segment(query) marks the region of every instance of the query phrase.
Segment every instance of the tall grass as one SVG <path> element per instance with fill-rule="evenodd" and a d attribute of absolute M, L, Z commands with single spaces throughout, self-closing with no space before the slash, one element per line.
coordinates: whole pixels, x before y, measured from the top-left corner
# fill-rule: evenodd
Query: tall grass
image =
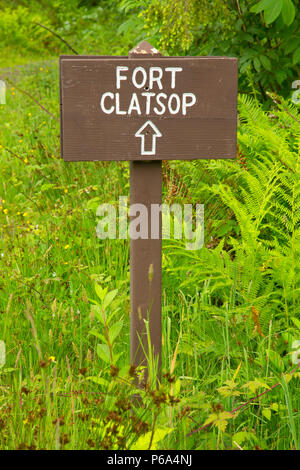
<path fill-rule="evenodd" d="M 6 345 L 6 359 L 0 370 L 0 449 L 7 449 L 165 448 L 172 449 L 294 449 L 299 447 L 299 371 L 290 375 L 292 343 L 299 338 L 299 270 L 296 262 L 299 250 L 298 218 L 299 126 L 292 116 L 298 113 L 286 103 L 274 111 L 277 117 L 268 116 L 253 101 L 240 98 L 239 158 L 232 162 L 173 162 L 164 164 L 164 201 L 205 203 L 206 246 L 197 252 L 189 252 L 178 242 L 165 241 L 163 249 L 163 319 L 162 379 L 160 386 L 136 387 L 144 372 L 129 366 L 129 249 L 127 240 L 99 240 L 95 235 L 97 206 L 103 202 L 117 202 L 120 196 L 129 193 L 128 166 L 127 162 L 65 163 L 59 157 L 59 124 L 26 96 L 10 84 L 5 106 L 0 107 L 1 124 L 0 233 L 0 339 Z M 53 115 L 58 116 L 58 63 L 32 65 L 10 78 L 37 98 Z M 155 376 L 155 364 L 151 363 L 149 344 L 149 366 Z M 131 397 L 137 393 L 141 397 L 136 403 Z"/>

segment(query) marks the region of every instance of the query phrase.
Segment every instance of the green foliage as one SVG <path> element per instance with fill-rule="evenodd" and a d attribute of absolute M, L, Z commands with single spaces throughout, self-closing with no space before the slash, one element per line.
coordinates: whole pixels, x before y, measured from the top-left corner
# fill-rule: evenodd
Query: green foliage
<path fill-rule="evenodd" d="M 268 90 L 280 90 L 280 93 L 286 96 L 289 92 L 292 82 L 297 76 L 297 66 L 298 61 L 297 52 L 300 46 L 299 25 L 300 18 L 299 9 L 294 6 L 292 0 L 262 0 L 249 9 L 248 2 L 240 1 L 240 8 L 232 10 L 233 18 L 233 29 L 231 37 L 221 46 L 226 55 L 234 55 L 239 58 L 239 63 L 242 81 L 240 86 L 247 89 L 247 73 L 252 74 L 256 86 L 263 94 L 266 99 L 264 92 Z"/>
<path fill-rule="evenodd" d="M 119 48 L 119 53 L 127 54 L 129 49 L 145 37 L 166 55 L 222 55 L 239 57 L 240 80 L 239 85 L 242 92 L 259 92 L 266 100 L 266 91 L 277 91 L 284 96 L 290 95 L 291 85 L 298 75 L 298 65 L 300 60 L 299 9 L 293 0 L 265 0 L 249 2 L 245 0 L 225 2 L 221 0 L 204 0 L 200 2 L 196 0 L 148 0 L 142 3 L 136 0 L 121 0 L 113 2 L 72 0 L 68 2 L 61 0 L 53 0 L 46 2 L 31 1 L 29 7 L 27 2 L 17 2 L 16 8 L 4 2 L 0 15 L 0 47 L 10 50 L 26 50 L 28 54 L 38 54 L 42 47 L 50 55 L 67 52 L 68 48 L 50 33 L 34 23 L 39 21 L 62 36 L 81 53 L 103 53 L 108 50 L 111 55 Z M 107 33 L 107 24 L 117 33 L 115 39 Z M 124 48 L 116 45 L 121 42 Z"/>
<path fill-rule="evenodd" d="M 52 38 L 50 33 L 36 25 L 35 22 L 41 22 L 42 18 L 40 14 L 37 13 L 33 14 L 25 7 L 20 6 L 15 9 L 5 8 L 4 10 L 0 10 L 0 47 L 6 47 L 12 50 L 16 48 L 19 49 L 21 48 L 29 53 L 38 52 L 43 48 L 47 50 Z M 45 20 L 47 25 L 49 26 L 49 21 Z"/>
<path fill-rule="evenodd" d="M 268 2 L 173 2 L 174 15 L 170 2 L 124 0 L 120 2 L 79 1 L 1 1 L 0 23 L 5 28 L 4 19 L 11 22 L 6 36 L 1 32 L 2 61 L 10 43 L 14 44 L 15 57 L 19 62 L 28 54 L 39 62 L 9 71 L 10 78 L 42 103 L 53 115 L 58 116 L 58 61 L 41 61 L 41 55 L 57 54 L 69 50 L 58 39 L 31 24 L 33 18 L 56 30 L 81 52 L 97 52 L 103 54 L 123 54 L 148 32 L 150 40 L 167 53 L 196 54 L 234 51 L 248 63 L 240 76 L 242 82 L 254 96 L 240 95 L 239 102 L 238 155 L 234 161 L 163 162 L 163 198 L 168 203 L 203 203 L 205 207 L 205 246 L 199 251 L 187 251 L 183 243 L 164 241 L 163 256 L 162 379 L 158 387 L 154 379 L 158 365 L 151 355 L 149 323 L 145 322 L 148 341 L 146 350 L 151 380 L 143 388 L 144 370 L 129 365 L 130 298 L 129 293 L 129 243 L 125 240 L 99 240 L 95 235 L 97 206 L 103 202 L 116 201 L 129 190 L 129 168 L 126 162 L 63 163 L 59 155 L 59 124 L 13 85 L 8 84 L 6 106 L 0 106 L 0 411 L 0 449 L 7 449 L 249 449 L 294 449 L 299 447 L 299 369 L 291 373 L 299 359 L 299 155 L 300 151 L 299 108 L 273 93 L 269 94 L 271 108 L 265 111 L 258 102 L 257 79 L 262 79 L 271 61 L 271 69 L 265 83 L 270 83 L 278 51 L 289 40 L 283 63 L 285 73 L 295 74 L 298 65 L 290 67 L 291 59 L 298 49 L 298 10 L 293 21 L 291 2 L 281 2 L 281 11 L 272 9 Z M 257 36 L 263 48 L 265 60 L 256 52 Z M 258 32 L 247 30 L 250 22 L 257 23 Z M 249 60 L 243 57 L 253 45 Z M 132 399 L 140 395 L 143 406 Z M 261 12 L 249 11 L 258 4 Z M 29 49 L 27 39 L 31 34 L 33 38 Z M 190 8 L 196 15 L 189 19 Z"/>
<path fill-rule="evenodd" d="M 189 49 L 193 41 L 193 36 L 192 31 L 197 21 L 197 16 L 193 0 L 184 0 L 186 1 L 177 0 L 170 2 L 156 0 L 151 3 L 148 8 L 141 13 L 141 17 L 145 19 L 145 29 L 147 30 L 154 31 L 158 48 L 165 52 L 167 51 L 170 55 L 179 48 L 185 51 Z"/>
<path fill-rule="evenodd" d="M 295 17 L 295 8 L 294 4 L 292 0 L 276 0 L 278 1 L 270 0 L 261 0 L 249 10 L 252 12 L 257 13 L 263 12 L 264 17 L 266 25 L 273 23 L 281 14 L 284 24 L 288 26 L 294 21 Z"/>
<path fill-rule="evenodd" d="M 204 0 L 200 2 L 193 0 L 176 0 L 171 2 L 170 0 L 146 0 L 141 7 L 140 1 L 134 0 L 120 0 L 120 9 L 131 16 L 121 27 L 118 31 L 123 32 L 134 26 L 139 31 L 146 33 L 150 42 L 158 48 L 166 55 L 186 54 L 198 40 L 199 25 L 205 27 L 216 23 L 220 15 L 223 17 L 229 13 L 228 8 L 224 2 L 220 0 L 214 0 L 212 6 L 210 0 Z"/>
<path fill-rule="evenodd" d="M 289 423 L 292 435 L 296 450 L 300 450 L 300 445 L 298 436 L 299 434 L 299 429 L 297 433 L 297 427 L 295 421 L 294 412 L 292 404 L 292 401 L 289 389 L 289 385 L 288 384 L 285 376 L 283 376 L 281 382 L 285 395 L 285 396 L 288 412 Z"/>
<path fill-rule="evenodd" d="M 41 53 L 45 56 L 58 56 L 59 54 L 70 53 L 70 48 L 59 39 L 36 23 L 40 23 L 59 35 L 64 39 L 77 51 L 83 53 L 110 55 L 117 53 L 127 55 L 128 51 L 134 44 L 130 42 L 135 35 L 135 31 L 129 31 L 121 36 L 112 35 L 110 31 L 116 31 L 125 16 L 117 9 L 117 5 L 109 2 L 93 2 L 93 5 L 77 0 L 71 0 L 67 2 L 63 0 L 53 0 L 40 2 L 36 0 L 31 0 L 29 4 L 21 1 L 14 5 L 9 2 L 0 2 L 0 35 L 1 61 L 6 67 L 13 61 L 23 62 L 22 55 L 30 58 L 39 57 Z"/>
<path fill-rule="evenodd" d="M 216 0 L 174 2 L 169 0 L 159 1 L 154 0 L 142 10 L 140 16 L 144 23 L 150 39 L 154 41 L 157 47 L 161 47 L 163 52 L 171 54 L 204 55 L 225 55 L 238 57 L 240 70 L 240 91 L 249 91 L 249 73 L 256 87 L 265 99 L 265 90 L 276 90 L 286 96 L 290 91 L 291 83 L 298 76 L 297 65 L 300 60 L 300 43 L 299 28 L 300 16 L 299 9 L 292 0 L 262 0 L 257 3 L 243 0 L 227 2 Z M 131 1 L 131 7 L 135 7 L 138 12 L 138 2 Z"/>
<path fill-rule="evenodd" d="M 201 250 L 189 253 L 180 245 L 173 244 L 174 254 L 178 252 L 179 262 L 177 258 L 170 258 L 169 273 L 183 272 L 182 287 L 204 286 L 209 293 L 211 313 L 225 316 L 225 312 L 242 326 L 243 322 L 243 315 L 251 316 L 251 308 L 258 311 L 263 334 L 267 334 L 271 319 L 286 319 L 286 326 L 289 326 L 289 318 L 296 315 L 299 309 L 300 270 L 297 261 L 300 254 L 299 212 L 300 204 L 299 163 L 299 146 L 300 132 L 297 109 L 283 101 L 274 112 L 267 114 L 252 98 L 241 96 L 239 102 L 239 116 L 241 124 L 238 135 L 239 155 L 237 162 L 231 164 L 219 161 L 206 163 L 196 162 L 192 173 L 189 165 L 189 175 L 186 183 L 195 198 L 203 202 L 208 194 L 215 194 L 230 211 L 227 216 L 235 220 L 239 228 L 240 237 L 236 238 L 233 225 L 226 223 L 229 230 L 225 238 L 214 236 L 213 248 L 206 247 Z M 193 187 L 193 181 L 199 181 L 199 173 L 202 180 L 201 190 Z M 219 216 L 221 221 L 225 216 L 213 210 L 215 223 Z M 205 215 L 206 220 L 210 220 L 210 209 Z M 210 245 L 209 236 L 206 229 L 207 244 Z M 181 163 L 183 170 L 186 165 Z"/>

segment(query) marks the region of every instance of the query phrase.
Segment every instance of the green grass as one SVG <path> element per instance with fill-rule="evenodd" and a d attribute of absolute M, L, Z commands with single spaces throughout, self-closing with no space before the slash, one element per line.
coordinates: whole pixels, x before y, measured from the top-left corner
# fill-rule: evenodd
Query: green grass
<path fill-rule="evenodd" d="M 22 66 L 33 63 L 38 63 L 40 66 L 41 60 L 40 62 L 40 57 L 37 55 L 29 55 L 31 54 L 21 55 L 19 53 L 9 48 L 2 50 L 4 54 L 1 54 L 0 61 L 0 68 L 10 68 L 13 63 L 15 68 L 17 66 Z M 57 57 L 52 57 L 50 56 L 48 60 L 57 60 Z"/>
<path fill-rule="evenodd" d="M 253 276 L 262 271 L 263 254 L 255 247 L 255 260 L 249 256 L 244 263 L 253 262 L 253 268 L 243 286 L 239 287 L 241 271 L 235 272 L 229 256 L 230 246 L 218 255 L 217 248 L 224 219 L 230 237 L 240 240 L 240 226 L 230 209 L 207 187 L 213 174 L 217 184 L 241 173 L 238 162 L 212 162 L 208 164 L 174 163 L 164 166 L 164 200 L 168 201 L 174 196 L 180 202 L 190 202 L 186 187 L 194 188 L 194 199 L 205 203 L 207 230 L 206 248 L 197 254 L 181 250 L 180 244 L 163 242 L 163 376 L 161 388 L 141 391 L 143 407 L 129 401 L 135 391 L 134 371 L 129 371 L 129 248 L 127 240 L 99 240 L 95 235 L 97 206 L 103 202 L 115 202 L 129 191 L 128 162 L 66 163 L 60 159 L 59 125 L 30 99 L 10 85 L 7 91 L 7 104 L 0 106 L 1 175 L 0 180 L 0 339 L 6 343 L 7 362 L 0 370 L 0 449 L 34 448 L 39 449 L 148 448 L 152 438 L 152 448 L 185 449 L 295 449 L 299 442 L 300 409 L 299 390 L 299 372 L 281 377 L 292 369 L 287 334 L 299 337 L 299 330 L 290 326 L 289 316 L 298 316 L 297 308 L 287 296 L 286 310 L 270 296 L 266 304 L 254 302 L 262 295 L 259 286 L 249 301 L 242 297 L 248 288 L 249 299 Z M 10 78 L 39 101 L 55 116 L 59 117 L 58 67 L 56 61 L 21 69 Z M 113 361 L 98 350 L 96 345 L 111 342 L 114 330 L 118 333 L 112 344 Z M 266 323 L 260 317 L 262 333 L 258 331 L 251 305 L 265 313 Z M 267 389 L 267 393 L 251 402 L 234 415 L 227 413 Z M 248 130 L 243 123 L 240 133 L 240 146 L 246 140 Z M 213 425 L 189 435 L 192 431 L 212 421 Z M 216 278 L 217 264 L 222 257 L 220 273 Z M 118 294 L 109 301 L 107 295 L 115 290 Z M 280 281 L 277 277 L 274 293 L 279 292 Z M 203 260 L 212 272 L 203 271 Z M 283 385 L 270 390 L 277 381 Z M 259 285 L 266 286 L 267 275 Z"/>

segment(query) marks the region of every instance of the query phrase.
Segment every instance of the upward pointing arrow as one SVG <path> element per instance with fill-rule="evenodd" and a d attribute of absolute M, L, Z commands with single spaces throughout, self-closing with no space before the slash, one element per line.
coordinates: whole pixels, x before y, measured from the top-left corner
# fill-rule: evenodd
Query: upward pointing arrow
<path fill-rule="evenodd" d="M 156 155 L 156 141 L 157 137 L 162 137 L 161 133 L 155 125 L 149 120 L 142 125 L 142 127 L 135 133 L 135 137 L 141 137 L 141 155 Z"/>

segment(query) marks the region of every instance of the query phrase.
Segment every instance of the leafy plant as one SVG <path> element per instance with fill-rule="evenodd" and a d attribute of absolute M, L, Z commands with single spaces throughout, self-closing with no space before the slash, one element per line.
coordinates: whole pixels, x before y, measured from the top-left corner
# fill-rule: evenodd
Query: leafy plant
<path fill-rule="evenodd" d="M 262 0 L 258 2 L 242 0 L 238 1 L 222 2 L 216 0 L 173 2 L 166 0 L 161 1 L 153 0 L 145 5 L 140 14 L 143 20 L 150 39 L 165 53 L 173 54 L 204 55 L 221 55 L 234 56 L 239 58 L 240 79 L 239 84 L 241 91 L 252 92 L 251 83 L 253 83 L 255 90 L 262 94 L 265 100 L 267 90 L 278 91 L 285 96 L 289 94 L 292 81 L 298 76 L 297 65 L 300 60 L 299 9 L 292 0 Z M 138 2 L 130 1 L 131 8 L 138 10 Z"/>
<path fill-rule="evenodd" d="M 37 18 L 68 38 L 79 52 L 123 55 L 149 32 L 149 38 L 175 54 L 202 54 L 232 51 L 242 58 L 257 41 L 273 66 L 268 77 L 261 63 L 260 73 L 254 68 L 255 48 L 241 76 L 241 86 L 254 96 L 239 97 L 238 151 L 236 160 L 163 162 L 163 198 L 168 203 L 200 203 L 205 205 L 205 246 L 197 251 L 186 250 L 183 243 L 163 240 L 162 382 L 145 384 L 143 370 L 129 365 L 129 243 L 125 240 L 99 240 L 95 235 L 97 204 L 116 200 L 129 190 L 129 168 L 126 162 L 111 162 L 108 167 L 106 162 L 65 164 L 59 156 L 59 124 L 51 115 L 58 118 L 58 61 L 44 61 L 50 55 L 65 51 L 65 45 L 41 28 L 29 49 L 25 39 L 32 30 L 28 23 L 27 32 L 19 12 L 6 36 L 17 46 L 10 50 L 3 39 L 1 61 L 9 66 L 33 59 L 38 62 L 8 72 L 12 81 L 7 83 L 7 105 L 1 107 L 0 247 L 0 336 L 6 347 L 6 363 L 0 358 L 0 449 L 250 449 L 293 449 L 299 446 L 299 246 L 299 108 L 269 90 L 278 51 L 287 40 L 291 42 L 283 65 L 290 77 L 297 74 L 297 64 L 290 66 L 297 43 L 298 9 L 292 23 L 282 8 L 276 19 L 267 25 L 266 18 L 269 2 L 258 14 L 249 10 L 260 2 L 217 2 L 189 2 L 184 3 L 195 10 L 195 17 L 189 19 L 188 11 L 180 18 L 173 15 L 170 2 L 120 2 L 37 0 L 7 2 L 0 0 L 1 7 L 10 7 L 5 16 L 17 6 L 22 6 L 28 19 Z M 259 76 L 266 74 L 267 105 L 260 105 Z M 252 42 L 242 29 L 257 22 L 258 31 Z M 156 373 L 148 334 L 147 356 L 150 368 Z M 26 90 L 49 110 L 48 114 L 20 90 Z M 154 21 L 144 29 L 148 10 Z M 156 22 L 151 5 L 155 5 L 159 14 Z M 174 2 L 174 11 L 182 11 L 179 2 Z M 287 93 L 290 85 L 287 80 L 282 89 Z M 241 20 L 238 3 L 246 23 Z"/>

